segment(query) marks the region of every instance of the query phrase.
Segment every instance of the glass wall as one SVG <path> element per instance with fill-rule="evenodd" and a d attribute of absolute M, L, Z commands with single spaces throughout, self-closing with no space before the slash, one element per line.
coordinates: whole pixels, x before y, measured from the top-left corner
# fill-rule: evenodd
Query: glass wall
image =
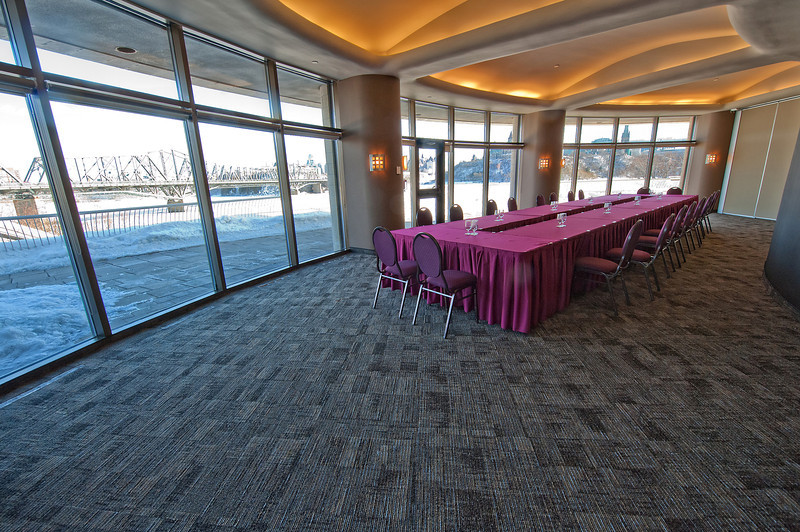
<path fill-rule="evenodd" d="M 53 103 L 53 112 L 71 183 L 75 184 L 75 198 L 112 330 L 116 330 L 144 318 L 211 293 L 213 289 L 192 172 L 187 159 L 188 150 L 182 121 L 65 103 Z M 119 187 L 107 186 L 119 182 Z"/>
<path fill-rule="evenodd" d="M 507 210 L 507 206 L 508 198 L 513 197 L 511 186 L 516 175 L 517 155 L 517 151 L 510 149 L 492 149 L 488 151 L 490 155 L 489 164 L 489 186 L 488 197 L 496 201 L 500 210 Z"/>
<path fill-rule="evenodd" d="M 565 125 L 560 198 L 565 199 L 568 191 L 583 189 L 587 196 L 595 196 L 610 193 L 635 193 L 641 188 L 648 188 L 654 193 L 665 190 L 672 186 L 682 186 L 689 150 L 692 144 L 693 117 L 645 117 L 597 118 L 567 117 Z M 576 171 L 577 181 L 573 190 L 569 178 Z M 572 167 L 575 152 L 579 154 L 576 170 Z"/>
<path fill-rule="evenodd" d="M 454 140 L 483 142 L 485 139 L 485 113 L 481 111 L 477 111 L 460 109 L 455 109 Z"/>
<path fill-rule="evenodd" d="M 569 192 L 572 188 L 572 179 L 575 167 L 575 149 L 564 149 L 562 153 L 561 175 L 560 179 L 559 196 L 559 201 L 567 201 Z M 577 190 L 576 192 L 576 199 L 577 197 Z"/>
<path fill-rule="evenodd" d="M 445 139 L 449 139 L 449 127 L 448 108 L 444 106 L 425 104 L 418 102 L 415 104 L 416 112 L 415 122 L 416 128 L 416 137 L 420 138 Z"/>
<path fill-rule="evenodd" d="M 0 73 L 8 73 L 6 85 L 20 83 L 0 95 L 0 274 L 0 305 L 9 310 L 0 327 L 0 382 L 27 366 L 70 352 L 78 346 L 251 279 L 343 249 L 336 153 L 341 132 L 333 127 L 330 80 L 292 68 L 188 28 L 181 39 L 170 39 L 166 18 L 122 1 L 82 0 L 25 0 L 29 19 L 9 21 L 20 26 L 10 32 L 5 20 L 0 22 Z M 31 28 L 35 47 L 20 56 L 39 56 L 42 71 L 26 77 L 7 65 L 13 61 L 9 35 L 23 35 Z M 291 206 L 294 223 L 286 223 L 284 212 Z M 197 117 L 188 111 L 190 97 L 197 106 Z M 174 59 L 186 55 L 189 70 Z M 185 31 L 178 21 L 169 30 Z M 281 114 L 269 104 L 279 100 Z M 276 85 L 279 98 L 269 92 Z"/>
<path fill-rule="evenodd" d="M 28 367 L 48 357 L 92 338 L 94 334 L 90 326 L 63 236 L 64 232 L 56 211 L 51 190 L 43 170 L 36 140 L 24 98 L 0 93 L 0 177 L 0 293 L 0 307 L 3 318 L 0 327 L 0 377 Z"/>
<path fill-rule="evenodd" d="M 336 190 L 333 150 L 333 141 L 292 135 L 285 136 L 294 225 L 300 262 L 320 257 L 342 249 L 341 239 L 335 226 L 332 214 L 337 212 L 336 196 L 330 192 Z"/>
<path fill-rule="evenodd" d="M 455 148 L 454 182 L 454 203 L 459 204 L 462 208 L 465 218 L 469 218 L 481 216 L 483 211 L 484 149 L 475 149 Z M 497 197 L 498 205 L 500 203 Z"/>

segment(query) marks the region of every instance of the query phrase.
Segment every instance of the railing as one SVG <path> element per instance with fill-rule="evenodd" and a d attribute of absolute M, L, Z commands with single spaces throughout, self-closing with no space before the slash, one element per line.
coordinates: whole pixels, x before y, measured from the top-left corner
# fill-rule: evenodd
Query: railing
<path fill-rule="evenodd" d="M 170 203 L 162 205 L 90 211 L 78 213 L 87 238 L 113 235 L 170 222 L 183 222 L 200 220 L 199 203 Z M 0 217 L 0 241 L 4 250 L 27 249 L 59 242 L 61 237 L 61 227 L 56 214 L 7 217 Z M 281 202 L 279 197 L 259 197 L 255 198 L 227 200 L 214 199 L 213 208 L 215 217 L 228 216 L 244 217 L 267 216 L 282 216 Z"/>

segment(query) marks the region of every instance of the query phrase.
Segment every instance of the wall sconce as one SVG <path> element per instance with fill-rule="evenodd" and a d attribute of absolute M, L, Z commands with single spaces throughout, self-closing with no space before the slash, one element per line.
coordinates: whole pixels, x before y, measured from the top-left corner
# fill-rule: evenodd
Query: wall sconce
<path fill-rule="evenodd" d="M 717 161 L 717 154 L 713 153 L 707 153 L 705 159 L 705 163 L 706 165 L 711 164 L 715 164 Z"/>
<path fill-rule="evenodd" d="M 405 156 L 405 154 L 402 158 L 402 169 L 403 171 L 407 171 L 408 169 L 408 156 Z"/>
<path fill-rule="evenodd" d="M 370 154 L 370 171 L 372 172 L 379 171 L 383 171 L 385 168 L 385 154 Z"/>
<path fill-rule="evenodd" d="M 541 157 L 540 156 L 538 165 L 539 169 L 546 169 L 550 168 L 550 158 L 548 157 Z"/>
<path fill-rule="evenodd" d="M 563 158 L 561 160 L 561 166 L 563 169 L 566 165 L 566 160 L 567 159 Z"/>

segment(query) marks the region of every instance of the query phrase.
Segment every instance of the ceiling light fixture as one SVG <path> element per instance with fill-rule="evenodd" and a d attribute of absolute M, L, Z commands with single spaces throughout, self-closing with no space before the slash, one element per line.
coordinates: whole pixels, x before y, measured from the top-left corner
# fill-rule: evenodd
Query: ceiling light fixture
<path fill-rule="evenodd" d="M 124 54 L 133 54 L 137 53 L 137 50 L 133 48 L 124 46 L 118 46 L 114 49 L 118 52 Z"/>
<path fill-rule="evenodd" d="M 556 69 L 560 68 L 560 64 L 556 64 L 552 67 L 555 69 Z"/>

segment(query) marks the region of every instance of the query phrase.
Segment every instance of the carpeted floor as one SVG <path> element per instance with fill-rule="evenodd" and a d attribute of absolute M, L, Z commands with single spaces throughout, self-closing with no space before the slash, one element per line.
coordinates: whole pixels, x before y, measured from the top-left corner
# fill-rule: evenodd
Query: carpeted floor
<path fill-rule="evenodd" d="M 761 277 L 773 223 L 714 215 L 714 231 L 672 279 L 665 279 L 655 302 L 649 302 L 640 271 L 628 275 L 633 306 L 626 307 L 619 291 L 620 317 L 613 318 L 603 289 L 575 298 L 571 305 L 526 336 L 474 321 L 474 315 L 456 311 L 448 340 L 441 339 L 445 310 L 425 307 L 420 325 L 411 326 L 412 302 L 402 320 L 395 317 L 400 293 L 382 292 L 377 311 L 370 308 L 376 277 L 373 257 L 353 254 L 307 268 L 226 297 L 177 320 L 129 337 L 26 389 L 0 399 L 0 530 L 787 530 L 800 530 L 800 321 L 769 294 Z"/>

